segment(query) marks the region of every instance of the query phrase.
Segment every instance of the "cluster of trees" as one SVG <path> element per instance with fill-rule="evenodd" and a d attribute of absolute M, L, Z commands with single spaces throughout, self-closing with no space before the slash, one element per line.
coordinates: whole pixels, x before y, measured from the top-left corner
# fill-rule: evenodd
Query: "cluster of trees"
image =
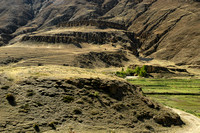
<path fill-rule="evenodd" d="M 148 75 L 146 66 L 145 65 L 141 67 L 141 68 L 137 66 L 135 69 L 133 69 L 127 68 L 125 71 L 123 67 L 121 71 L 117 71 L 115 74 L 116 76 L 124 78 L 127 76 L 134 76 L 147 77 Z"/>

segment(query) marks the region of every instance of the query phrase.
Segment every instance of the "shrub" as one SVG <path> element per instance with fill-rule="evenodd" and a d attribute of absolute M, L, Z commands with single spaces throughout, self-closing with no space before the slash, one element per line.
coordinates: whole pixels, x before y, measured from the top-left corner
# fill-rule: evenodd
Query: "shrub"
<path fill-rule="evenodd" d="M 127 68 L 126 73 L 126 75 L 131 76 L 133 76 L 135 72 L 134 71 L 133 69 Z"/>
<path fill-rule="evenodd" d="M 141 77 L 145 77 L 149 74 L 147 74 L 147 69 L 145 65 L 144 66 L 143 65 L 141 69 L 138 65 L 133 71 L 133 69 L 127 68 L 127 69 L 125 72 L 123 68 L 122 71 L 118 71 L 114 74 L 119 77 L 124 78 L 127 76 L 133 76 L 135 74 Z"/>
<path fill-rule="evenodd" d="M 64 101 L 62 102 L 69 103 L 71 102 L 75 100 L 74 99 L 72 96 L 64 96 L 62 100 Z"/>
<path fill-rule="evenodd" d="M 82 114 L 82 111 L 79 109 L 74 109 L 73 113 L 74 111 L 74 114 Z"/>
<path fill-rule="evenodd" d="M 42 63 L 38 63 L 38 66 L 43 66 L 43 64 Z"/>
<path fill-rule="evenodd" d="M 55 124 L 55 122 L 50 122 L 48 125 L 53 129 L 55 130 L 56 129 Z"/>
<path fill-rule="evenodd" d="M 15 100 L 15 99 L 14 95 L 10 94 L 8 94 L 7 93 L 6 98 L 9 102 L 14 102 Z"/>
<path fill-rule="evenodd" d="M 137 66 L 134 70 L 134 74 L 135 72 L 138 76 L 140 72 L 140 67 Z"/>
<path fill-rule="evenodd" d="M 124 78 L 127 76 L 129 76 L 134 75 L 135 71 L 133 69 L 127 68 L 127 70 L 125 72 L 123 68 L 122 71 L 118 71 L 114 74 L 119 77 Z"/>
<path fill-rule="evenodd" d="M 95 93 L 91 93 L 90 92 L 89 97 L 98 97 L 99 96 L 99 92 L 93 92 Z"/>
<path fill-rule="evenodd" d="M 146 77 L 147 75 L 146 66 L 145 65 L 140 69 L 139 76 L 142 77 Z"/>
<path fill-rule="evenodd" d="M 34 128 L 36 132 L 40 132 L 39 125 L 38 124 L 34 124 L 33 127 Z"/>
<path fill-rule="evenodd" d="M 8 101 L 10 105 L 15 106 L 16 106 L 15 98 L 13 94 L 8 94 L 7 93 L 6 98 Z"/>
<path fill-rule="evenodd" d="M 99 92 L 95 92 L 94 95 L 96 97 L 100 96 L 99 95 Z"/>
<path fill-rule="evenodd" d="M 119 72 L 121 71 L 117 71 L 115 75 L 119 77 L 124 78 L 126 77 L 126 72 L 124 71 Z"/>
<path fill-rule="evenodd" d="M 143 65 L 141 69 L 145 69 L 143 70 L 147 71 L 147 69 L 146 65 Z"/>

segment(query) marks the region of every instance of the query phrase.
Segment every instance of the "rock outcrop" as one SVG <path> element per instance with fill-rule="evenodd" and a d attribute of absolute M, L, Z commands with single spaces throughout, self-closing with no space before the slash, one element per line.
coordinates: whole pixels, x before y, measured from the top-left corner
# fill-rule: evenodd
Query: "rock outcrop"
<path fill-rule="evenodd" d="M 21 40 L 23 42 L 29 41 L 30 42 L 43 42 L 55 44 L 56 43 L 70 44 L 74 44 L 78 47 L 81 48 L 81 43 L 96 44 L 101 45 L 105 44 L 116 45 L 120 45 L 126 50 L 128 50 L 135 55 L 138 56 L 138 52 L 137 49 L 140 45 L 139 39 L 137 39 L 136 35 L 132 32 L 127 31 L 125 26 L 120 24 L 110 22 L 95 20 L 84 20 L 80 21 L 73 21 L 59 24 L 56 28 L 50 29 L 53 31 L 49 32 L 43 31 L 39 31 L 35 33 L 23 36 Z M 74 27 L 77 28 L 83 28 L 88 29 L 86 28 L 91 28 L 90 31 L 85 30 L 81 29 L 73 29 Z M 56 30 L 60 31 L 56 33 L 51 32 Z M 93 25 L 93 28 L 89 27 Z"/>
<path fill-rule="evenodd" d="M 77 21 L 63 22 L 57 25 L 57 27 L 71 27 L 86 26 L 95 26 L 101 29 L 110 28 L 116 29 L 127 30 L 127 27 L 124 25 L 112 22 L 108 22 L 99 20 L 83 20 L 81 21 Z"/>
<path fill-rule="evenodd" d="M 64 43 L 68 44 L 75 43 L 88 43 L 99 44 L 114 43 L 118 43 L 116 42 L 121 41 L 123 43 L 131 43 L 131 41 L 130 40 L 126 40 L 119 36 L 115 36 L 117 35 L 113 33 L 101 32 L 91 32 L 87 33 L 81 32 L 71 32 L 73 33 L 65 34 L 62 33 L 60 34 L 42 36 L 32 35 L 28 36 L 24 36 L 21 41 L 34 41 L 39 42 L 56 43 Z"/>

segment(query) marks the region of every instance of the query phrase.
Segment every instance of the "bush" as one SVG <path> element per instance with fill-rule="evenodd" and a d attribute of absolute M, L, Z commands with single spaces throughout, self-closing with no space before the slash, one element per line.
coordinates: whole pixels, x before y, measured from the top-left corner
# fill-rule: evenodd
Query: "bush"
<path fill-rule="evenodd" d="M 144 66 L 140 69 L 145 69 L 143 70 L 147 71 L 147 69 L 146 65 L 142 65 Z"/>
<path fill-rule="evenodd" d="M 34 128 L 36 132 L 40 132 L 39 125 L 38 124 L 34 124 L 33 127 Z"/>
<path fill-rule="evenodd" d="M 55 123 L 56 122 L 51 122 L 48 124 L 52 129 L 56 130 Z"/>
<path fill-rule="evenodd" d="M 135 72 L 138 76 L 140 73 L 140 67 L 137 66 L 134 70 L 134 74 Z"/>
<path fill-rule="evenodd" d="M 141 77 L 147 77 L 147 72 L 145 64 L 140 70 L 139 75 Z"/>
<path fill-rule="evenodd" d="M 8 94 L 7 93 L 6 98 L 9 102 L 14 102 L 15 100 L 15 99 L 14 95 L 10 94 Z"/>
<path fill-rule="evenodd" d="M 115 75 L 119 77 L 124 78 L 126 77 L 126 72 L 124 71 L 119 72 L 121 71 L 117 71 Z"/>
<path fill-rule="evenodd" d="M 127 76 L 133 76 L 135 72 L 133 69 L 127 68 L 126 73 Z"/>
<path fill-rule="evenodd" d="M 141 70 L 139 74 L 140 77 L 146 77 L 147 76 L 147 72 L 145 70 Z"/>
<path fill-rule="evenodd" d="M 79 109 L 74 109 L 73 113 L 74 111 L 74 114 L 82 114 L 82 111 Z"/>
<path fill-rule="evenodd" d="M 124 78 L 127 76 L 135 75 L 134 74 L 134 70 L 129 68 L 127 68 L 127 70 L 125 72 L 123 68 L 122 71 L 118 71 L 114 74 L 119 77 Z"/>
<path fill-rule="evenodd" d="M 10 105 L 15 106 L 16 106 L 15 98 L 13 94 L 8 94 L 7 93 L 6 98 L 8 101 Z"/>
<path fill-rule="evenodd" d="M 137 75 L 141 77 L 147 77 L 148 75 L 146 66 L 144 64 L 144 67 L 143 65 L 141 69 L 138 65 L 133 71 L 133 69 L 127 68 L 127 69 L 125 72 L 123 68 L 122 71 L 118 71 L 114 74 L 119 77 L 124 78 L 127 76 L 130 76 Z"/>
<path fill-rule="evenodd" d="M 71 102 L 75 100 L 74 99 L 72 96 L 64 96 L 62 100 L 64 101 L 62 102 L 69 103 Z"/>
<path fill-rule="evenodd" d="M 90 92 L 89 97 L 99 97 L 99 92 L 93 92 L 95 93 L 91 93 Z"/>

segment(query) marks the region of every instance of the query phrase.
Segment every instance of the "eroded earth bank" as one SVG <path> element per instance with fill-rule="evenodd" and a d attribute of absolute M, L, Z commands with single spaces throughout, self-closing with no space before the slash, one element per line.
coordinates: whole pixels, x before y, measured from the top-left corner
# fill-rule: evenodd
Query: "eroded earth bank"
<path fill-rule="evenodd" d="M 0 129 L 1 132 L 41 132 L 53 130 L 58 131 L 65 127 L 65 131 L 71 130 L 79 132 L 106 131 L 145 132 L 160 132 L 168 130 L 172 127 L 185 125 L 184 123 L 177 114 L 159 104 L 150 100 L 144 96 L 140 88 L 128 83 L 124 80 L 112 77 L 99 73 L 92 72 L 91 70 L 66 67 L 51 66 L 51 68 L 46 66 L 41 66 L 39 67 L 9 68 L 2 70 L 1 74 L 0 83 L 1 83 L 0 96 L 1 101 L 0 106 L 1 110 Z M 53 72 L 51 71 L 57 67 L 57 72 Z"/>

